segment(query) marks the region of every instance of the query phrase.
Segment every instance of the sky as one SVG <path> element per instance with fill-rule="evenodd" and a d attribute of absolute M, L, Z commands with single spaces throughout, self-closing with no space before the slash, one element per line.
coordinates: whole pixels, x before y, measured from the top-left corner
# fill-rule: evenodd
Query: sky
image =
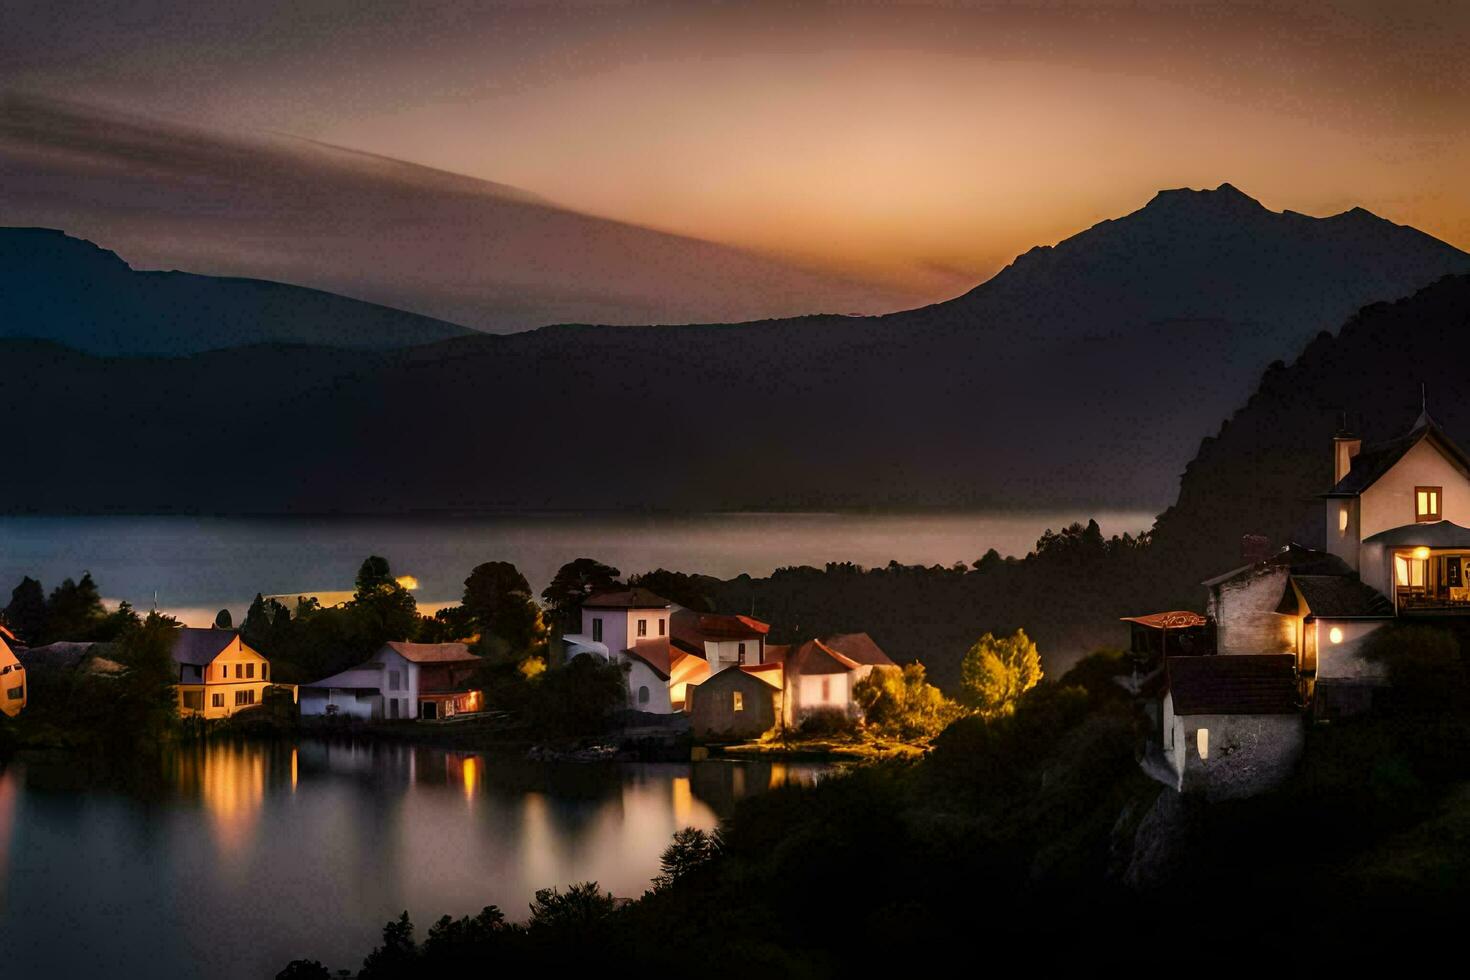
<path fill-rule="evenodd" d="M 1328 3 L 1045 2 L 1019 3 L 575 3 L 361 0 L 77 0 L 1 0 L 0 91 L 76 102 L 219 130 L 298 136 L 508 184 L 592 214 L 767 252 L 937 299 L 991 275 L 1018 253 L 1137 208 L 1159 188 L 1233 183 L 1270 207 L 1326 215 L 1358 205 L 1470 249 L 1470 4 L 1429 0 Z"/>

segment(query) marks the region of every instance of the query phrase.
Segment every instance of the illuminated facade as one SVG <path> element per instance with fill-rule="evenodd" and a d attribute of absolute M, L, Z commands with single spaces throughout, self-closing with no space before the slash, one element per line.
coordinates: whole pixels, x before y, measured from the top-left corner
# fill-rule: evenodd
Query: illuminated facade
<path fill-rule="evenodd" d="M 184 628 L 177 631 L 172 654 L 178 675 L 177 686 L 180 715 L 219 719 L 263 703 L 266 689 L 275 685 L 294 693 L 294 686 L 272 684 L 269 660 L 241 640 L 238 633 L 229 630 Z"/>
<path fill-rule="evenodd" d="M 7 638 L 14 641 L 14 635 L 0 625 L 0 712 L 10 717 L 15 717 L 22 711 L 26 704 L 28 693 L 25 669 L 6 642 Z"/>
<path fill-rule="evenodd" d="M 302 715 L 351 717 L 366 720 L 437 720 L 483 710 L 483 693 L 474 687 L 473 679 L 483 662 L 463 642 L 430 644 L 393 641 L 386 644 L 368 661 L 300 688 L 299 700 Z"/>

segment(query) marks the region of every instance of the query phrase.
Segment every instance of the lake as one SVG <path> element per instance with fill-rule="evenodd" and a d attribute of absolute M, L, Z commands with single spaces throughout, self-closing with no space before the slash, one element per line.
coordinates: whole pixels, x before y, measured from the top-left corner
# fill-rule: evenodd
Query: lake
<path fill-rule="evenodd" d="M 106 597 L 150 609 L 156 594 L 159 606 L 193 625 L 207 625 L 220 607 L 230 608 L 238 623 L 254 595 L 350 590 L 359 564 L 371 553 L 388 557 L 396 574 L 416 577 L 415 595 L 427 610 L 459 599 L 464 579 L 476 564 L 494 559 L 515 562 L 538 594 L 561 564 L 578 557 L 596 557 L 628 574 L 660 568 L 730 578 L 745 573 L 761 577 L 782 566 L 847 561 L 865 565 L 970 563 L 993 547 L 1003 555 L 1025 555 L 1045 530 L 1096 517 L 1105 534 L 1136 533 L 1152 525 L 1151 512 L 1096 513 L 1047 511 L 922 514 L 729 514 L 625 516 L 590 515 L 523 515 L 485 518 L 378 518 L 0 517 L 0 605 L 23 575 L 39 577 L 46 589 L 90 569 Z"/>
<path fill-rule="evenodd" d="M 7 978 L 62 977 L 270 978 L 293 957 L 319 958 L 331 968 L 357 968 L 387 920 L 408 909 L 421 937 L 440 914 L 465 915 L 495 903 L 512 919 L 523 921 L 535 889 L 593 879 L 618 896 L 637 897 L 646 889 L 672 833 L 685 825 L 712 829 L 741 797 L 787 783 L 814 781 L 830 770 L 820 765 L 760 762 L 600 765 L 550 764 L 403 744 L 305 742 L 298 744 L 217 743 L 180 749 L 145 780 L 90 772 L 74 757 L 26 757 L 0 771 L 0 932 Z"/>

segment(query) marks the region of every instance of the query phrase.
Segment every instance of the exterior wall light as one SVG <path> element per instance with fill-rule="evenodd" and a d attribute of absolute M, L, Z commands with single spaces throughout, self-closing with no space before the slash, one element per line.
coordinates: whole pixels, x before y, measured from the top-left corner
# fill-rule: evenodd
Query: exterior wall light
<path fill-rule="evenodd" d="M 1413 557 L 1417 560 L 1423 561 L 1429 559 L 1431 553 L 1429 547 L 1417 547 L 1413 552 Z"/>
<path fill-rule="evenodd" d="M 1332 644 L 1340 644 L 1343 639 L 1343 634 L 1341 628 L 1333 626 L 1329 631 L 1329 639 Z"/>
<path fill-rule="evenodd" d="M 1349 506 L 1345 503 L 1340 505 L 1339 510 L 1339 529 L 1340 533 L 1347 533 L 1349 522 Z"/>

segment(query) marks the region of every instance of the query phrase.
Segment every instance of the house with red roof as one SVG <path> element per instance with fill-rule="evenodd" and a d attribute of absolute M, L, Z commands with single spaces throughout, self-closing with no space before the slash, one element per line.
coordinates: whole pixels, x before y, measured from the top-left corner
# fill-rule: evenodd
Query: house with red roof
<path fill-rule="evenodd" d="M 348 669 L 299 688 L 300 713 L 313 716 L 337 715 L 368 720 L 442 719 L 483 710 L 483 693 L 474 686 L 474 678 L 483 662 L 463 643 L 420 643 L 389 641 L 371 659 Z"/>
<path fill-rule="evenodd" d="M 783 723 L 790 727 L 798 726 L 805 718 L 822 711 L 833 711 L 855 717 L 859 710 L 853 696 L 853 687 L 875 669 L 898 669 L 896 665 L 866 632 L 831 635 L 792 645 L 772 645 L 767 648 L 768 662 L 781 664 L 783 668 Z"/>

